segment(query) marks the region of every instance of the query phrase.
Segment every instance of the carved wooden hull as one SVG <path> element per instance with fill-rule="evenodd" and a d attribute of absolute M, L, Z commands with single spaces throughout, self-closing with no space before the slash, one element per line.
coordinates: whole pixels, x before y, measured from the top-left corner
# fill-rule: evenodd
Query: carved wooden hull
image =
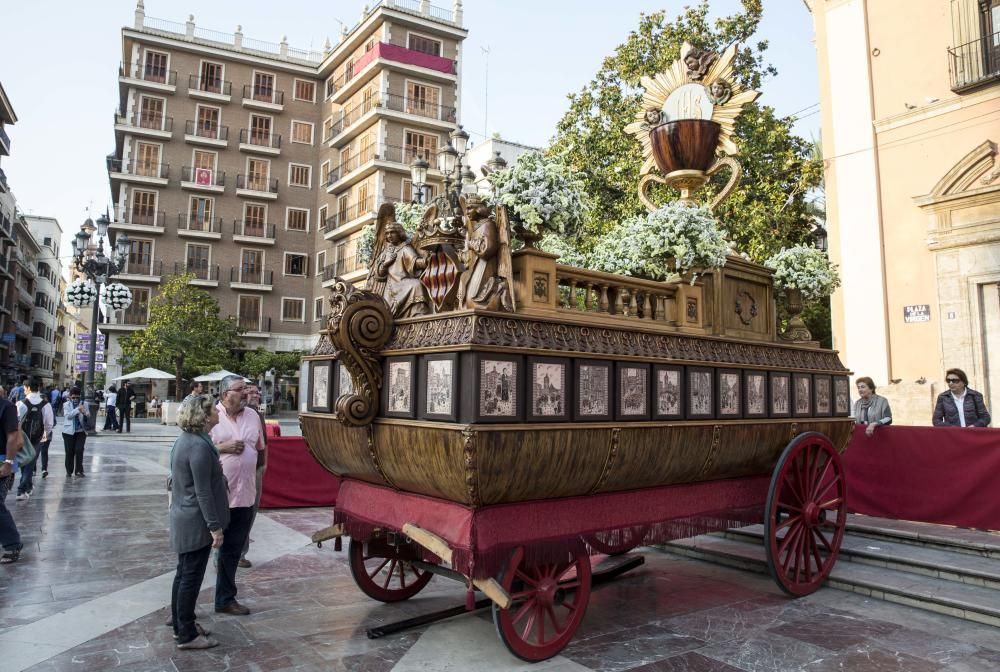
<path fill-rule="evenodd" d="M 567 497 L 728 478 L 769 474 L 792 437 L 807 430 L 826 434 L 843 451 L 855 424 L 851 418 L 822 418 L 622 423 L 588 423 L 493 425 L 471 425 L 378 418 L 369 427 L 348 427 L 329 414 L 310 413 L 300 416 L 303 433 L 316 460 L 334 474 L 456 502 L 472 507 L 560 497 Z"/>

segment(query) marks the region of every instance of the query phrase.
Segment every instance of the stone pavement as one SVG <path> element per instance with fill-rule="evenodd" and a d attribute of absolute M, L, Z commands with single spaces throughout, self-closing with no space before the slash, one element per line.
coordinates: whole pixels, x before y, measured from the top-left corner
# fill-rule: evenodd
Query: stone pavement
<path fill-rule="evenodd" d="M 368 599 L 355 587 L 344 554 L 309 545 L 308 534 L 330 523 L 330 510 L 310 509 L 265 511 L 257 518 L 250 555 L 255 567 L 239 573 L 240 599 L 254 611 L 248 617 L 216 616 L 212 610 L 212 575 L 200 598 L 201 621 L 223 644 L 205 653 L 177 651 L 165 622 L 175 559 L 168 548 L 165 482 L 167 456 L 177 429 L 137 421 L 132 435 L 100 435 L 87 441 L 86 479 L 64 477 L 61 446 L 52 446 L 50 477 L 36 482 L 35 495 L 25 503 L 7 499 L 27 545 L 21 563 L 0 568 L 0 671 L 31 671 L 266 672 L 337 670 L 377 671 L 584 670 L 661 672 L 757 670 L 1000 671 L 1000 630 L 828 588 L 798 601 L 787 598 L 764 576 L 645 549 L 646 565 L 593 591 L 586 616 L 574 640 L 558 657 L 532 667 L 512 657 L 499 641 L 487 610 L 374 641 L 364 636 L 368 627 L 464 603 L 463 587 L 439 577 L 411 601 L 388 606 Z M 282 422 L 283 434 L 293 434 L 295 422 Z"/>

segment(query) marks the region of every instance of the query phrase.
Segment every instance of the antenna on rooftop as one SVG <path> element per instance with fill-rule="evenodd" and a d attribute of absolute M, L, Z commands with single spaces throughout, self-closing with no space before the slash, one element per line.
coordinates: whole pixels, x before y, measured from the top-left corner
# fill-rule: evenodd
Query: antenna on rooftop
<path fill-rule="evenodd" d="M 488 67 L 490 50 L 489 45 L 481 46 L 481 50 L 485 57 L 485 74 L 484 78 L 485 82 L 484 91 L 484 130 L 483 134 L 485 138 L 489 138 L 488 131 Z"/>

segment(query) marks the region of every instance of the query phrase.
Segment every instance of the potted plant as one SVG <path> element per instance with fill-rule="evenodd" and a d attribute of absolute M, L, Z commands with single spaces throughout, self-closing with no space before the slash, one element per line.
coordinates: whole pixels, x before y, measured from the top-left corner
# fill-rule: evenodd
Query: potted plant
<path fill-rule="evenodd" d="M 824 252 L 811 246 L 797 246 L 783 249 L 766 260 L 764 265 L 774 270 L 774 282 L 776 289 L 785 292 L 789 317 L 788 328 L 780 335 L 783 339 L 791 341 L 810 341 L 812 337 L 801 316 L 805 301 L 813 301 L 830 296 L 841 283 L 836 265 L 832 264 Z"/>

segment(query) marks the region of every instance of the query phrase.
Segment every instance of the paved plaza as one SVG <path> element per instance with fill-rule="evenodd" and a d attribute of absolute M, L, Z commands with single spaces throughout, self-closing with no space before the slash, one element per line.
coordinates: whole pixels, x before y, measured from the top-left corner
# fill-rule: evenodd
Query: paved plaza
<path fill-rule="evenodd" d="M 7 497 L 26 544 L 22 562 L 0 569 L 0 671 L 259 672 L 339 670 L 378 671 L 577 670 L 668 672 L 692 671 L 843 670 L 922 672 L 936 670 L 983 672 L 1000 670 L 1000 630 L 828 588 L 800 600 L 789 599 L 765 576 L 644 549 L 645 566 L 594 589 L 585 620 L 570 645 L 557 658 L 531 667 L 512 657 L 497 638 L 488 610 L 372 641 L 365 636 L 369 627 L 464 603 L 463 587 L 437 576 L 421 594 L 409 602 L 386 606 L 364 597 L 351 580 L 346 554 L 309 544 L 309 534 L 331 522 L 329 509 L 270 510 L 258 517 L 249 556 L 255 566 L 239 573 L 240 600 L 254 611 L 247 617 L 217 616 L 212 610 L 212 567 L 200 600 L 200 621 L 222 644 L 211 651 L 177 651 L 166 622 L 175 558 L 168 545 L 166 491 L 167 457 L 176 429 L 139 422 L 132 435 L 103 435 L 88 441 L 85 479 L 64 477 L 61 448 L 53 445 L 50 477 L 37 481 L 34 497 L 23 503 Z M 282 428 L 286 435 L 297 431 L 291 418 Z"/>

